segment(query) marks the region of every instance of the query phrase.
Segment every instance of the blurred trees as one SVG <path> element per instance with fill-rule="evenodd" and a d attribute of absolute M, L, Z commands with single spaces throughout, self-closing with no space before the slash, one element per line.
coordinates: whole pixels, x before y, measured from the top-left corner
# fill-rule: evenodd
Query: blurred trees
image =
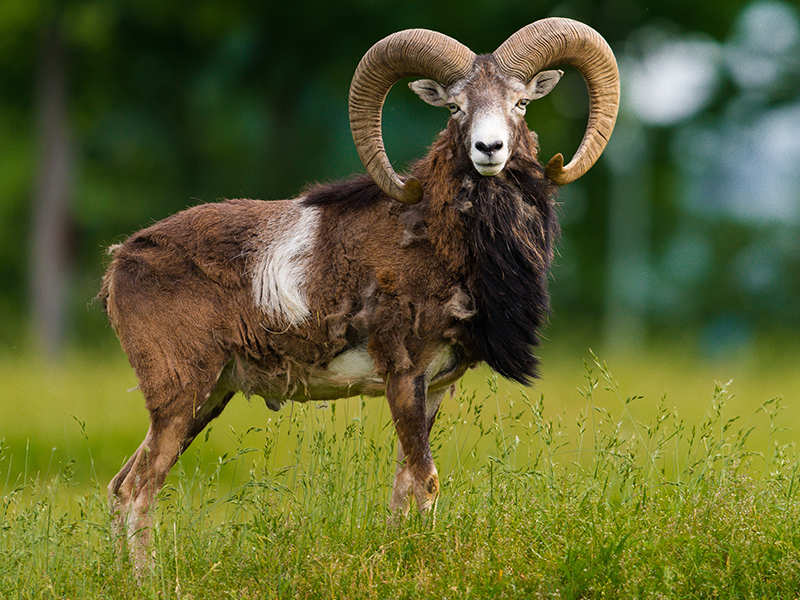
<path fill-rule="evenodd" d="M 98 310 L 86 310 L 103 272 L 103 248 L 151 222 L 190 205 L 230 197 L 291 197 L 309 182 L 343 177 L 362 169 L 352 145 L 347 119 L 347 88 L 357 62 L 370 45 L 392 31 L 425 26 L 453 36 L 480 53 L 492 50 L 521 25 L 552 14 L 582 20 L 604 34 L 623 63 L 647 65 L 654 52 L 653 37 L 699 35 L 717 46 L 742 48 L 745 0 L 655 0 L 646 6 L 627 0 L 546 2 L 469 0 L 436 3 L 351 0 L 271 3 L 236 0 L 199 0 L 189 5 L 151 0 L 4 0 L 0 5 L 0 328 L 0 342 L 18 344 L 33 322 L 40 342 L 54 354 L 67 338 L 94 339 L 105 321 Z M 747 326 L 800 324 L 794 303 L 800 282 L 780 275 L 797 263 L 797 212 L 764 222 L 726 209 L 711 213 L 697 208 L 716 184 L 705 176 L 712 171 L 725 181 L 744 130 L 777 110 L 790 110 L 800 100 L 796 65 L 787 65 L 758 90 L 715 63 L 717 78 L 704 106 L 670 123 L 648 122 L 641 110 L 626 104 L 608 156 L 584 178 L 563 191 L 564 239 L 555 272 L 554 303 L 559 318 L 595 324 L 633 319 L 644 333 L 673 324 L 704 328 L 730 313 Z M 569 72 L 556 91 L 529 111 L 530 126 L 539 133 L 545 160 L 557 151 L 573 152 L 585 127 L 586 99 L 581 78 Z M 399 167 L 421 156 L 447 117 L 419 102 L 401 86 L 395 86 L 385 112 L 385 136 L 390 155 Z M 751 74 L 797 56 L 797 44 L 789 39 L 783 50 L 742 71 Z M 741 187 L 739 205 L 766 201 Z M 762 261 L 775 265 L 776 275 L 763 286 Z M 623 97 L 631 91 L 625 77 L 640 72 L 623 70 Z M 684 85 L 679 64 L 673 74 L 676 86 Z M 728 65 L 744 61 L 729 50 Z M 639 253 L 638 264 L 618 260 Z"/>

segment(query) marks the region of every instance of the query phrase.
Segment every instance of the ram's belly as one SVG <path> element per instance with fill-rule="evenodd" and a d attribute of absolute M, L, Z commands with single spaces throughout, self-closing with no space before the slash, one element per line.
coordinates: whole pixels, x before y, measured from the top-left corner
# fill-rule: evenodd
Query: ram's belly
<path fill-rule="evenodd" d="M 360 346 L 346 351 L 336 357 L 323 367 L 314 368 L 303 381 L 292 382 L 286 392 L 286 378 L 262 389 L 250 391 L 264 398 L 268 407 L 278 410 L 285 401 L 326 401 L 361 395 L 372 396 L 382 396 L 385 392 L 385 379 L 377 374 L 374 363 L 365 346 Z M 468 363 L 464 359 L 464 353 L 460 346 L 444 343 L 429 365 L 427 371 L 430 389 L 439 389 L 450 385 L 463 375 Z M 284 393 L 277 391 L 283 387 Z"/>
<path fill-rule="evenodd" d="M 365 347 L 360 347 L 348 351 L 338 356 L 328 364 L 326 368 L 317 370 L 312 373 L 309 387 L 310 393 L 308 398 L 298 398 L 293 395 L 292 399 L 314 399 L 324 395 L 324 400 L 359 395 L 369 395 L 376 396 L 383 395 L 385 391 L 385 380 L 376 374 L 374 364 Z M 462 347 L 451 344 L 443 344 L 428 366 L 427 371 L 430 390 L 449 386 L 462 376 L 468 365 Z"/>
<path fill-rule="evenodd" d="M 231 360 L 222 371 L 211 397 L 229 398 L 228 392 L 242 391 L 248 396 L 255 395 L 263 398 L 268 408 L 278 411 L 287 400 L 303 402 L 312 401 L 327 401 L 362 395 L 369 396 L 381 396 L 385 394 L 386 380 L 376 372 L 375 365 L 365 345 L 350 349 L 335 357 L 324 366 L 314 368 L 302 376 L 293 369 L 266 371 L 262 365 L 237 359 Z M 460 345 L 448 343 L 441 345 L 426 369 L 429 391 L 435 391 L 448 387 L 461 377 L 472 361 L 467 360 L 463 349 Z"/>
<path fill-rule="evenodd" d="M 306 390 L 301 385 L 290 399 L 295 400 L 331 400 L 359 395 L 378 396 L 383 395 L 385 388 L 385 380 L 376 374 L 374 363 L 364 346 L 346 351 L 329 362 L 327 366 L 312 370 Z"/>

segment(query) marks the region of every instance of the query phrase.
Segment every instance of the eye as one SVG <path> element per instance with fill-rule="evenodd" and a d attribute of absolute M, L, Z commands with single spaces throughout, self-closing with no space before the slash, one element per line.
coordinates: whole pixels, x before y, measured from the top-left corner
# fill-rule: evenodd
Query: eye
<path fill-rule="evenodd" d="M 459 113 L 460 109 L 458 105 L 454 103 L 449 103 L 445 105 L 450 111 L 452 115 L 455 115 L 458 111 Z"/>
<path fill-rule="evenodd" d="M 525 98 L 521 98 L 517 103 L 516 107 L 523 111 L 525 111 L 526 107 L 529 103 L 530 99 Z"/>

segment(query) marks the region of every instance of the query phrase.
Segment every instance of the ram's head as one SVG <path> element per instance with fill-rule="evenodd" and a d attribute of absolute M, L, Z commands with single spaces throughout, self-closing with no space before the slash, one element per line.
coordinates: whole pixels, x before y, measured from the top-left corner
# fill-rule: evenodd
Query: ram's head
<path fill-rule="evenodd" d="M 490 55 L 477 56 L 465 46 L 445 35 L 427 30 L 408 30 L 391 35 L 377 43 L 367 52 L 356 70 L 350 90 L 350 120 L 356 147 L 369 174 L 388 195 L 410 205 L 422 199 L 422 188 L 416 179 L 401 179 L 391 166 L 384 148 L 381 129 L 381 110 L 389 89 L 403 77 L 425 77 L 409 85 L 428 104 L 447 107 L 463 131 L 467 154 L 480 175 L 494 176 L 502 172 L 513 149 L 514 131 L 523 121 L 527 103 L 549 93 L 561 77 L 561 72 L 545 70 L 561 64 L 574 66 L 585 78 L 589 95 L 590 107 L 586 133 L 573 159 L 566 166 L 560 153 L 547 163 L 546 175 L 559 186 L 576 180 L 592 166 L 604 149 L 615 123 L 619 101 L 619 76 L 613 53 L 601 36 L 590 27 L 568 19 L 552 18 L 535 22 L 518 31 Z"/>

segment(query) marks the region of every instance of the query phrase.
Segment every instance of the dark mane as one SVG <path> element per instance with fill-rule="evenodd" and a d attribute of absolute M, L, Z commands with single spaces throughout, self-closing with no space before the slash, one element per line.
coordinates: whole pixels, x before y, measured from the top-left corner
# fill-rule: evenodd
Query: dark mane
<path fill-rule="evenodd" d="M 547 288 L 547 275 L 553 253 L 553 245 L 559 234 L 554 201 L 555 188 L 544 176 L 541 166 L 532 159 L 525 164 L 508 165 L 505 177 L 482 177 L 475 174 L 463 191 L 474 207 L 468 227 L 472 290 L 475 295 L 477 312 L 470 323 L 473 342 L 480 358 L 505 377 L 528 385 L 537 374 L 538 361 L 533 353 L 533 347 L 539 344 L 538 331 L 549 315 L 549 296 Z"/>
<path fill-rule="evenodd" d="M 372 205 L 385 195 L 369 175 L 358 175 L 349 179 L 332 183 L 315 185 L 307 189 L 304 193 L 303 205 L 311 207 L 316 206 L 326 206 L 354 210 Z"/>
<path fill-rule="evenodd" d="M 489 177 L 479 175 L 465 150 L 464 132 L 451 121 L 426 157 L 416 163 L 413 171 L 437 205 L 430 207 L 438 223 L 428 223 L 431 234 L 441 238 L 438 249 L 452 254 L 448 257 L 454 269 L 462 273 L 475 302 L 476 313 L 469 321 L 469 340 L 463 340 L 478 360 L 483 361 L 501 375 L 527 385 L 536 377 L 538 362 L 532 351 L 539 342 L 538 332 L 550 313 L 547 276 L 559 230 L 556 211 L 557 188 L 545 176 L 543 167 L 536 159 L 538 148 L 535 135 L 522 127 L 518 132 L 518 152 L 512 157 L 501 175 Z"/>

